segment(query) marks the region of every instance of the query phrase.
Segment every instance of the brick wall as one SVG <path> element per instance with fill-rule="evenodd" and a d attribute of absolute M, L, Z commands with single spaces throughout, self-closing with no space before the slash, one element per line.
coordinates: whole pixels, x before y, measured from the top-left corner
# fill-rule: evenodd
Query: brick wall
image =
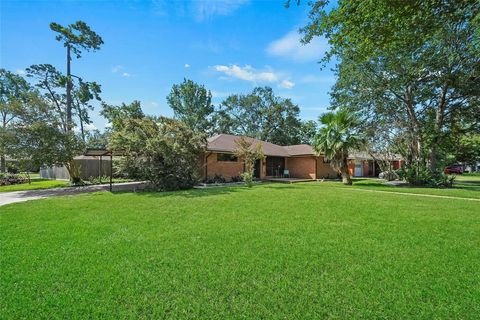
<path fill-rule="evenodd" d="M 216 174 L 220 174 L 226 179 L 230 181 L 231 177 L 238 176 L 242 173 L 244 169 L 244 165 L 243 161 L 239 158 L 236 162 L 228 161 L 217 161 L 217 154 L 213 153 L 209 154 L 207 152 L 206 157 L 206 176 L 213 176 Z M 204 170 L 205 173 L 205 167 Z"/>
<path fill-rule="evenodd" d="M 286 159 L 286 168 L 290 171 L 290 176 L 294 178 L 311 179 L 315 179 L 315 173 L 316 167 L 315 158 L 311 156 L 305 157 L 292 157 Z"/>
<path fill-rule="evenodd" d="M 317 178 L 336 178 L 338 174 L 337 171 L 334 170 L 329 163 L 324 163 L 324 157 L 321 156 L 317 158 Z"/>

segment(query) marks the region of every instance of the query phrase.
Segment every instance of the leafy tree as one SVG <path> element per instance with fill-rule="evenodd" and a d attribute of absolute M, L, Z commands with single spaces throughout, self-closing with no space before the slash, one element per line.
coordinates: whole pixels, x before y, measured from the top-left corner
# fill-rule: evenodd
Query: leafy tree
<path fill-rule="evenodd" d="M 339 62 L 337 69 L 338 80 L 332 92 L 333 107 L 346 106 L 363 115 L 371 125 L 379 116 L 391 123 L 405 138 L 408 163 L 428 163 L 431 171 L 439 170 L 442 156 L 440 148 L 458 122 L 470 122 L 473 131 L 475 119 L 473 115 L 478 114 L 480 90 L 479 64 L 480 60 L 479 20 L 480 5 L 478 1 L 442 1 L 438 0 L 426 1 L 401 2 L 389 0 L 375 1 L 351 1 L 340 1 L 333 9 L 327 8 L 327 1 L 312 2 L 309 24 L 303 30 L 306 42 L 319 35 L 327 36 L 331 48 L 327 53 L 325 61 L 334 56 Z"/>
<path fill-rule="evenodd" d="M 5 158 L 8 150 L 14 146 L 15 142 L 14 132 L 15 122 L 20 121 L 27 111 L 25 103 L 30 87 L 28 83 L 21 77 L 5 69 L 0 69 L 0 135 L 0 172 L 6 172 L 6 163 Z"/>
<path fill-rule="evenodd" d="M 308 120 L 301 123 L 300 131 L 299 136 L 299 143 L 303 144 L 307 144 L 311 145 L 318 130 L 318 127 L 316 122 L 312 120 Z"/>
<path fill-rule="evenodd" d="M 87 131 L 85 135 L 86 135 L 86 147 L 89 148 L 103 149 L 107 148 L 108 144 L 109 134 L 108 132 L 101 132 L 97 129 L 94 130 L 88 131 Z"/>
<path fill-rule="evenodd" d="M 336 112 L 329 112 L 322 115 L 319 120 L 323 126 L 320 129 L 314 140 L 314 148 L 317 154 L 323 154 L 326 160 L 330 161 L 331 166 L 341 174 L 342 178 L 342 182 L 346 185 L 351 185 L 352 181 L 348 169 L 348 156 L 351 151 L 357 150 L 363 146 L 363 139 L 358 131 L 359 125 L 359 121 L 356 115 L 345 109 L 341 109 Z"/>
<path fill-rule="evenodd" d="M 22 144 L 25 150 L 29 150 L 30 154 L 35 155 L 35 160 L 41 165 L 64 165 L 67 169 L 73 183 L 80 183 L 80 169 L 72 159 L 83 151 L 85 142 L 85 133 L 83 129 L 84 124 L 91 122 L 88 116 L 88 110 L 91 109 L 90 100 L 99 99 L 100 87 L 96 82 L 86 82 L 79 78 L 73 83 L 71 93 L 74 98 L 75 115 L 77 115 L 80 126 L 80 135 L 70 129 L 78 125 L 71 118 L 69 125 L 66 96 L 63 92 L 67 78 L 53 66 L 49 64 L 33 65 L 26 69 L 27 76 L 35 80 L 35 87 L 42 96 L 44 102 L 36 106 L 46 110 L 40 114 L 44 115 L 42 120 L 37 114 L 24 129 L 21 136 L 23 140 Z M 45 142 L 41 145 L 37 144 L 36 140 Z M 55 144 L 47 141 L 55 141 Z"/>
<path fill-rule="evenodd" d="M 75 55 L 77 59 L 81 57 L 82 50 L 88 51 L 92 50 L 94 51 L 99 50 L 103 42 L 102 38 L 92 30 L 90 28 L 84 21 L 78 21 L 67 26 L 63 26 L 57 23 L 53 22 L 50 25 L 50 29 L 57 33 L 56 40 L 62 42 L 67 51 L 67 70 L 65 82 L 66 86 L 66 124 L 67 131 L 73 130 L 72 114 L 74 97 L 72 96 L 73 86 L 71 68 L 71 52 Z"/>
<path fill-rule="evenodd" d="M 214 111 L 214 108 L 212 104 L 212 93 L 202 85 L 197 84 L 191 80 L 184 79 L 183 83 L 173 85 L 170 93 L 167 97 L 167 102 L 174 112 L 174 118 L 183 121 L 190 129 L 203 133 L 210 133 L 213 128 L 212 120 L 211 117 Z"/>
<path fill-rule="evenodd" d="M 253 181 L 255 165 L 256 160 L 262 160 L 266 157 L 263 153 L 261 143 L 254 144 L 252 139 L 249 139 L 242 136 L 236 142 L 236 147 L 235 154 L 238 158 L 243 159 L 244 163 L 244 171 L 241 175 L 244 181 L 248 187 L 253 187 Z"/>
<path fill-rule="evenodd" d="M 112 123 L 112 130 L 110 134 L 109 147 L 113 150 L 121 151 L 126 157 L 120 165 L 124 170 L 138 178 L 150 181 L 153 187 L 158 190 L 175 190 L 191 188 L 197 183 L 199 176 L 199 167 L 198 159 L 205 150 L 204 135 L 192 130 L 183 122 L 163 117 L 158 117 L 143 116 L 139 103 L 135 102 L 130 105 L 123 105 L 119 107 L 108 106 L 106 114 Z M 123 117 L 120 122 L 118 116 L 122 113 L 131 115 L 131 117 Z"/>
<path fill-rule="evenodd" d="M 127 120 L 129 121 L 132 119 L 141 119 L 145 118 L 145 114 L 144 114 L 139 101 L 135 100 L 131 104 L 127 104 L 123 103 L 119 106 L 109 105 L 105 103 L 102 103 L 102 109 L 100 113 L 103 117 L 105 117 L 110 124 L 113 131 L 119 131 L 124 129 Z"/>
<path fill-rule="evenodd" d="M 456 161 L 475 166 L 480 160 L 480 134 L 471 134 L 473 135 L 467 135 L 462 137 L 459 142 L 455 147 L 455 153 L 454 153 Z"/>
<path fill-rule="evenodd" d="M 271 87 L 258 87 L 253 89 L 252 93 L 244 95 L 232 95 L 222 102 L 216 114 L 216 132 L 248 136 L 281 145 L 298 144 L 300 141 L 300 132 L 302 124 L 299 118 L 299 107 L 293 104 L 290 99 L 285 99 L 275 96 Z"/>

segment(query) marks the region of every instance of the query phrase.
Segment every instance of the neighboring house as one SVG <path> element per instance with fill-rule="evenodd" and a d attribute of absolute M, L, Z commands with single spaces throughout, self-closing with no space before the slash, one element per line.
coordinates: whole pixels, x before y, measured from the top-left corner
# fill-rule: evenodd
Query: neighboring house
<path fill-rule="evenodd" d="M 288 169 L 289 176 L 293 178 L 309 179 L 330 178 L 336 178 L 338 174 L 324 159 L 322 155 L 316 156 L 312 146 L 306 144 L 286 146 L 281 146 L 267 142 L 251 138 L 247 138 L 255 144 L 261 143 L 265 159 L 256 161 L 254 176 L 259 179 L 265 179 L 284 176 L 284 174 Z M 215 175 L 221 175 L 228 180 L 241 174 L 244 170 L 244 163 L 234 155 L 236 148 L 236 140 L 241 137 L 225 134 L 220 134 L 207 139 L 207 151 L 201 160 L 202 166 L 202 178 L 211 177 Z M 365 153 L 359 152 L 352 154 L 349 165 L 349 170 L 352 176 L 362 177 L 377 176 L 381 172 L 372 157 Z M 398 157 L 398 159 L 392 159 L 392 165 L 394 169 L 398 169 L 402 164 L 402 159 Z"/>

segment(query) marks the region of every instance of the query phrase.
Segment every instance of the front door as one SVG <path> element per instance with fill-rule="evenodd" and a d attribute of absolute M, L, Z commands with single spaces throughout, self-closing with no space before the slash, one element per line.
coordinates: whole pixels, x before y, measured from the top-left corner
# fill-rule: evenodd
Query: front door
<path fill-rule="evenodd" d="M 254 177 L 258 179 L 260 178 L 260 160 L 256 160 L 255 162 L 254 171 Z"/>
<path fill-rule="evenodd" d="M 355 167 L 354 176 L 357 177 L 361 177 L 362 175 L 362 164 L 359 160 L 359 162 L 356 161 L 355 163 Z"/>

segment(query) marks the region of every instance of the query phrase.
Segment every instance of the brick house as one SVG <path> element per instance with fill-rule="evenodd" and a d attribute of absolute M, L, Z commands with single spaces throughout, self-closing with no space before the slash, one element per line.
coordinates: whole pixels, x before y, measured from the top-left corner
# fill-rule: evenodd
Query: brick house
<path fill-rule="evenodd" d="M 267 142 L 251 138 L 247 138 L 255 144 L 261 143 L 265 159 L 256 161 L 254 176 L 261 180 L 276 177 L 280 177 L 284 175 L 285 170 L 288 170 L 290 177 L 304 179 L 337 178 L 337 172 L 325 161 L 323 156 L 317 156 L 311 146 L 306 144 L 286 146 L 281 146 Z M 244 170 L 244 165 L 243 161 L 235 156 L 236 142 L 239 136 L 224 134 L 220 134 L 207 139 L 207 152 L 201 157 L 201 176 L 204 178 L 216 175 L 221 175 L 229 180 L 233 177 L 239 176 Z M 351 158 L 349 166 L 352 176 L 378 176 L 379 170 L 375 171 L 375 166 L 373 159 L 365 157 Z M 402 165 L 399 160 L 398 166 Z"/>

